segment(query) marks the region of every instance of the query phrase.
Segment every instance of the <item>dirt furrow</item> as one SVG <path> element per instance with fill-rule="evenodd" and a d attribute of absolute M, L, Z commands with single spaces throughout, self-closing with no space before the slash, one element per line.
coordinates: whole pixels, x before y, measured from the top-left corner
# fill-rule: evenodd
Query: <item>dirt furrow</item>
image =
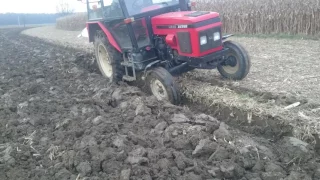
<path fill-rule="evenodd" d="M 185 107 L 174 106 L 164 102 L 159 102 L 152 97 L 146 95 L 138 88 L 122 84 L 118 85 L 108 84 L 102 76 L 98 74 L 94 67 L 92 56 L 75 50 L 49 44 L 34 38 L 19 36 L 19 30 L 0 30 L 0 179 L 119 179 L 123 180 L 148 179 L 178 179 L 185 180 L 216 179 L 254 180 L 283 179 L 287 180 L 298 179 L 318 179 L 320 175 L 320 161 L 313 146 L 293 137 L 282 137 L 278 139 L 268 139 L 243 132 L 217 120 L 216 118 Z"/>
<path fill-rule="evenodd" d="M 196 70 L 187 74 L 182 78 L 180 83 L 188 98 L 186 104 L 198 104 L 212 114 L 218 117 L 223 121 L 230 119 L 238 119 L 229 123 L 237 125 L 241 124 L 242 129 L 248 132 L 259 132 L 263 129 L 262 134 L 279 138 L 283 135 L 292 134 L 300 139 L 310 142 L 314 142 L 314 136 L 311 134 L 320 132 L 320 125 L 318 121 L 320 115 L 317 91 L 317 74 L 314 70 L 310 71 L 311 76 L 306 75 L 306 69 L 310 70 L 310 64 L 317 68 L 318 64 L 315 60 L 318 56 L 319 41 L 275 39 L 243 38 L 235 38 L 235 40 L 242 43 L 249 52 L 252 59 L 252 70 L 247 78 L 239 82 L 223 80 L 216 70 Z M 23 32 L 23 34 L 39 37 L 47 41 L 66 47 L 72 47 L 89 53 L 87 56 L 93 51 L 92 44 L 88 43 L 87 38 L 75 38 L 80 32 L 58 30 L 49 26 L 31 29 Z M 86 67 L 95 70 L 94 59 L 89 63 L 81 62 Z M 298 103 L 300 106 L 289 109 L 285 109 L 289 106 Z M 214 112 L 222 108 L 225 109 L 226 113 Z M 304 53 L 299 53 L 302 47 Z M 200 88 L 195 88 L 198 84 Z"/>

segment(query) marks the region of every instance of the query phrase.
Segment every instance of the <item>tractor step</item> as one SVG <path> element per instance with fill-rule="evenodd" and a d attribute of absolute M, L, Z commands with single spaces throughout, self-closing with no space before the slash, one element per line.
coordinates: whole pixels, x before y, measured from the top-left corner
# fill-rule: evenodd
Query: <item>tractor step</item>
<path fill-rule="evenodd" d="M 127 60 L 122 61 L 121 64 L 123 67 L 124 65 L 125 73 L 122 78 L 124 81 L 128 81 L 130 82 L 135 81 L 137 80 L 136 75 L 135 65 L 134 64 L 131 56 L 129 56 Z M 132 69 L 132 77 L 131 74 L 129 72 L 129 69 Z M 124 57 L 125 60 L 126 58 Z"/>
<path fill-rule="evenodd" d="M 125 62 L 121 62 L 121 65 L 128 67 L 133 67 L 134 64 L 133 63 L 128 61 L 123 61 Z"/>
<path fill-rule="evenodd" d="M 122 80 L 123 78 L 123 80 L 131 82 L 136 80 L 136 78 L 131 76 L 125 75 L 124 74 Z"/>

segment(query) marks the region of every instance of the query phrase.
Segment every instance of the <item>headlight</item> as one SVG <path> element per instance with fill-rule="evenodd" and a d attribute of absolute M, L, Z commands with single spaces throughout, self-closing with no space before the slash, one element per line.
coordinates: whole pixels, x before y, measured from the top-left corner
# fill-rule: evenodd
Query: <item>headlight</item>
<path fill-rule="evenodd" d="M 220 40 L 220 32 L 216 32 L 212 35 L 214 36 L 214 41 Z"/>
<path fill-rule="evenodd" d="M 207 36 L 201 36 L 200 39 L 200 45 L 204 45 L 207 44 Z"/>

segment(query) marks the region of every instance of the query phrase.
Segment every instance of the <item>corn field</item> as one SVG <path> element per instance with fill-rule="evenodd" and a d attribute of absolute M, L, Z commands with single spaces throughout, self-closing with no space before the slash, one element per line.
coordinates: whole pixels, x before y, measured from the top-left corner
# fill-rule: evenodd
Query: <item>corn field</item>
<path fill-rule="evenodd" d="M 196 9 L 199 10 L 212 11 L 219 12 L 223 22 L 224 32 L 244 34 L 287 34 L 316 35 L 320 35 L 320 0 L 197 0 Z"/>
<path fill-rule="evenodd" d="M 195 9 L 198 10 L 212 11 L 219 12 L 223 22 L 224 32 L 242 34 L 279 34 L 302 35 L 320 36 L 320 0 L 196 0 L 197 2 Z M 80 30 L 85 27 L 85 23 L 87 19 L 86 13 L 81 13 L 57 19 L 57 27 L 61 29 L 74 30 Z"/>

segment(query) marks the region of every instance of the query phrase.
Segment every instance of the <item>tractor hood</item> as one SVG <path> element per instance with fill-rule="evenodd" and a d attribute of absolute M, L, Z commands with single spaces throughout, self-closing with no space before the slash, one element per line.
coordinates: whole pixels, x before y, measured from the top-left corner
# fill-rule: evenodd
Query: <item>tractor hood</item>
<path fill-rule="evenodd" d="M 193 11 L 182 11 L 178 12 L 172 12 L 164 14 L 159 15 L 152 18 L 152 22 L 153 28 L 160 27 L 164 27 L 166 26 L 174 28 L 179 28 L 179 27 L 184 28 L 197 24 L 200 25 L 201 23 L 202 22 L 206 24 L 211 22 L 211 24 L 215 23 L 220 22 L 219 13 L 213 12 Z M 177 27 L 173 27 L 176 26 L 178 26 Z"/>

